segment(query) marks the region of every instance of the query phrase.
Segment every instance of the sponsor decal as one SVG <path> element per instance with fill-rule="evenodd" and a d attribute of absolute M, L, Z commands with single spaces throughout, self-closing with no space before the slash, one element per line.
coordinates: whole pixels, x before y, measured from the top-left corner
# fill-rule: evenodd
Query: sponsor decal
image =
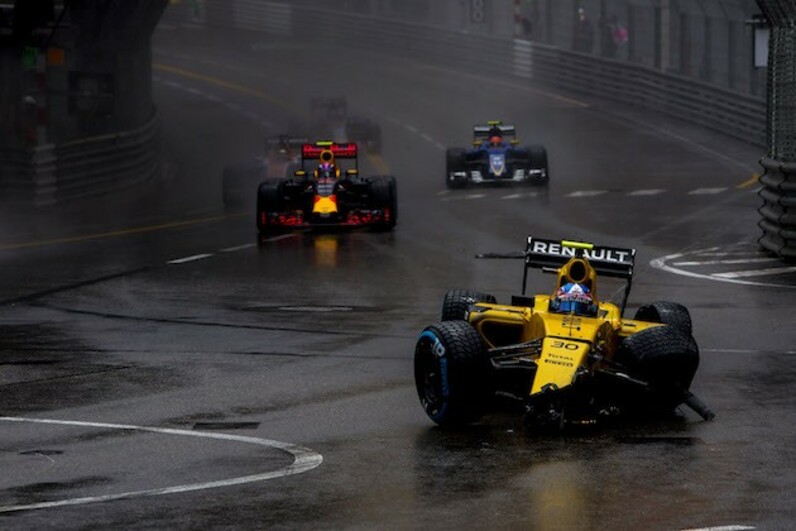
<path fill-rule="evenodd" d="M 596 248 L 583 250 L 583 256 L 589 260 L 630 264 L 632 256 L 632 254 L 629 250 L 594 247 Z M 576 257 L 576 248 L 566 247 L 558 243 L 533 240 L 530 252 L 535 254 L 554 255 L 566 257 Z"/>

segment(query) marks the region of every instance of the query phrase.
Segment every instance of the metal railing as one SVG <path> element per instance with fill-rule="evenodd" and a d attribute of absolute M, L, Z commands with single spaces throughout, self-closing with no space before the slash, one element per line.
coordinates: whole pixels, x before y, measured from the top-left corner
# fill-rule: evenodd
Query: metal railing
<path fill-rule="evenodd" d="M 44 206 L 65 202 L 88 196 L 97 195 L 119 190 L 155 179 L 161 171 L 160 130 L 160 117 L 156 113 L 141 127 L 133 130 L 83 139 L 58 145 L 49 144 L 29 149 L 1 149 L 2 165 L 0 172 L 0 189 L 3 199 Z"/>

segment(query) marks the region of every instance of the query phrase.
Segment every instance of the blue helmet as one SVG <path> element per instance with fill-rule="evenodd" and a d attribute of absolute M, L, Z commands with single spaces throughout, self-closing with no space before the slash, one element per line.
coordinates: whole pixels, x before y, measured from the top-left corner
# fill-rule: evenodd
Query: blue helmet
<path fill-rule="evenodd" d="M 563 313 L 573 313 L 583 315 L 587 315 L 594 314 L 596 310 L 596 305 L 588 287 L 582 284 L 576 283 L 566 283 L 558 289 L 551 303 L 551 310 Z"/>

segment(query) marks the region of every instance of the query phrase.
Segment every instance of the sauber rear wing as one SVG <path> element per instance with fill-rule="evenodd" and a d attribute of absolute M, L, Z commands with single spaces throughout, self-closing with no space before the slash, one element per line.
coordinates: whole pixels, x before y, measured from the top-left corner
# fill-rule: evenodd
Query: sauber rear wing
<path fill-rule="evenodd" d="M 498 128 L 503 135 L 512 136 L 516 136 L 516 129 L 515 125 L 503 124 L 498 121 L 490 122 L 484 125 L 477 125 L 473 127 L 473 134 L 475 139 L 488 138 L 490 131 L 494 128 Z"/>

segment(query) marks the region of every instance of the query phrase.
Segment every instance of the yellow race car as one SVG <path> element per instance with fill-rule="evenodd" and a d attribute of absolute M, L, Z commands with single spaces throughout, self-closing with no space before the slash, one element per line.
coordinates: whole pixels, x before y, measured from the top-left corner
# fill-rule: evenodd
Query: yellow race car
<path fill-rule="evenodd" d="M 699 351 L 692 334 L 692 324 L 688 310 L 680 304 L 662 301 L 640 306 L 633 319 L 623 318 L 632 280 L 636 250 L 604 247 L 582 242 L 545 240 L 528 236 L 526 252 L 509 255 L 480 255 L 485 258 L 521 258 L 525 261 L 522 295 L 512 297 L 511 304 L 498 304 L 494 296 L 467 290 L 452 290 L 444 296 L 441 321 L 425 328 L 417 341 L 414 360 L 415 382 L 420 401 L 428 416 L 439 425 L 469 424 L 506 401 L 520 406 L 529 426 L 558 429 L 568 426 L 595 424 L 600 418 L 655 412 L 670 412 L 684 403 L 709 421 L 715 414 L 688 390 L 699 364 Z M 553 291 L 547 294 L 526 296 L 529 269 L 537 268 L 557 275 Z M 597 297 L 598 276 L 625 280 L 624 296 L 620 306 Z"/>

